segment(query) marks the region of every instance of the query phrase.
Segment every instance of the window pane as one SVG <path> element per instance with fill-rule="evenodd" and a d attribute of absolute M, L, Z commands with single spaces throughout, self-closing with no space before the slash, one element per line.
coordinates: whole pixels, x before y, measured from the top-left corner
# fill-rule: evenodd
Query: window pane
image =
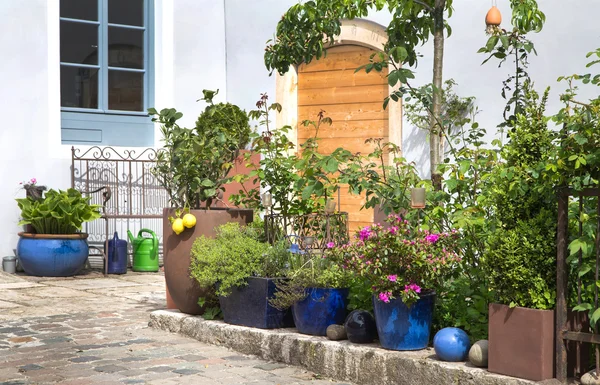
<path fill-rule="evenodd" d="M 138 26 L 144 26 L 143 18 L 144 14 L 143 4 L 145 0 L 108 0 L 108 23 L 131 25 Z"/>
<path fill-rule="evenodd" d="M 144 58 L 143 47 L 143 31 L 117 27 L 109 27 L 108 34 L 108 41 L 109 47 L 108 60 L 109 66 L 128 68 L 144 69 L 143 62 Z"/>
<path fill-rule="evenodd" d="M 109 72 L 108 86 L 109 88 L 109 109 L 113 110 L 136 111 L 143 111 L 143 92 L 144 84 L 143 79 L 144 73 L 111 70 Z"/>
<path fill-rule="evenodd" d="M 98 25 L 75 23 L 77 22 L 60 21 L 60 60 L 64 62 L 82 64 L 98 64 Z"/>
<path fill-rule="evenodd" d="M 94 109 L 98 108 L 98 69 L 90 68 L 82 68 L 65 66 L 61 66 L 61 106 L 66 107 L 92 108 Z"/>
<path fill-rule="evenodd" d="M 88 20 L 97 21 L 98 19 L 98 7 L 97 0 L 60 0 L 60 17 Z"/>

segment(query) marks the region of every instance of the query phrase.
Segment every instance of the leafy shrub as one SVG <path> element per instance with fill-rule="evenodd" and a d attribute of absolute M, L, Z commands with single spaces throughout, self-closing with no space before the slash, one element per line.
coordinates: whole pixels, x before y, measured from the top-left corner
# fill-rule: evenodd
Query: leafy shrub
<path fill-rule="evenodd" d="M 496 299 L 504 304 L 539 309 L 553 309 L 555 304 L 556 260 L 555 242 L 556 238 L 556 217 L 553 211 L 545 210 L 535 217 L 528 220 L 520 220 L 514 228 L 497 230 L 490 238 L 488 242 L 488 250 L 486 254 L 486 263 L 488 267 L 490 283 L 496 293 Z"/>
<path fill-rule="evenodd" d="M 260 277 L 278 277 L 283 274 L 287 263 L 287 249 L 283 249 L 279 244 L 273 247 L 259 240 L 262 235 L 259 229 L 252 227 L 241 227 L 238 223 L 232 222 L 218 227 L 215 238 L 199 237 L 194 243 L 192 249 L 192 261 L 190 269 L 191 275 L 201 286 L 208 287 L 218 284 L 217 295 L 228 296 L 233 288 L 246 285 L 246 279 L 253 276 Z"/>
<path fill-rule="evenodd" d="M 496 300 L 505 304 L 542 309 L 553 308 L 555 300 L 556 237 L 557 200 L 551 176 L 545 172 L 546 165 L 550 160 L 554 149 L 552 145 L 553 134 L 547 127 L 547 119 L 544 115 L 548 89 L 540 100 L 537 93 L 531 88 L 531 84 L 526 84 L 524 113 L 517 115 L 514 127 L 509 132 L 509 141 L 502 149 L 501 153 L 505 163 L 496 168 L 489 178 L 484 200 L 492 207 L 490 219 L 494 227 L 487 241 L 484 259 L 490 281 L 490 287 L 496 294 Z"/>
<path fill-rule="evenodd" d="M 262 255 L 269 246 L 258 241 L 252 236 L 242 231 L 239 224 L 234 222 L 219 226 L 216 236 L 212 238 L 201 236 L 194 242 L 191 253 L 193 257 L 190 269 L 192 277 L 196 279 L 201 286 L 210 287 L 219 282 L 217 294 L 227 296 L 233 287 L 245 285 L 245 280 L 259 271 Z"/>
<path fill-rule="evenodd" d="M 183 208 L 199 208 L 203 202 L 208 209 L 224 189 L 223 185 L 230 181 L 228 174 L 241 150 L 247 145 L 251 131 L 248 118 L 244 111 L 231 104 L 213 104 L 212 99 L 217 92 L 204 90 L 204 99 L 209 105 L 197 120 L 195 129 L 180 127 L 176 122 L 184 115 L 174 109 L 164 109 L 158 112 L 154 108 L 148 109 L 149 115 L 157 115 L 152 120 L 161 124 L 161 131 L 164 143 L 163 148 L 158 154 L 156 165 L 153 171 L 159 182 L 166 190 L 174 207 Z"/>
<path fill-rule="evenodd" d="M 83 197 L 81 193 L 74 189 L 68 189 L 67 191 L 50 189 L 42 199 L 34 199 L 30 197 L 21 199 L 17 199 L 18 205 L 21 210 L 21 220 L 18 225 L 31 224 L 37 234 L 72 234 L 82 229 L 82 224 L 100 218 L 100 205 L 89 205 L 91 197 Z"/>

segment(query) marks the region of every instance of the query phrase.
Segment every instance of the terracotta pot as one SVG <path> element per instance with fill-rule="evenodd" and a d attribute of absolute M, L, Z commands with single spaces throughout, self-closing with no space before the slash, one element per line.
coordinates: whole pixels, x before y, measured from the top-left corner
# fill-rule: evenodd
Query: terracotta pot
<path fill-rule="evenodd" d="M 502 23 L 502 18 L 501 14 L 499 10 L 496 6 L 492 6 L 492 7 L 488 12 L 485 19 L 486 23 L 486 25 L 491 26 L 498 26 Z"/>
<path fill-rule="evenodd" d="M 196 315 L 202 314 L 204 309 L 197 304 L 198 299 L 207 295 L 213 289 L 201 288 L 191 276 L 189 271 L 192 245 L 196 238 L 202 236 L 213 237 L 215 233 L 215 228 L 229 222 L 237 222 L 241 224 L 246 224 L 252 222 L 253 216 L 253 210 L 239 209 L 212 208 L 208 210 L 190 210 L 197 220 L 196 226 L 190 229 L 185 229 L 179 236 L 172 231 L 169 217 L 174 215 L 176 209 L 165 208 L 163 212 L 163 244 L 165 279 L 168 291 L 173 302 L 181 312 Z"/>
<path fill-rule="evenodd" d="M 511 308 L 505 305 L 495 304 L 489 304 L 489 362 L 488 371 L 496 373 L 536 381 L 541 381 L 554 378 L 554 342 L 555 338 L 554 327 L 554 310 L 540 310 L 517 307 Z"/>
<path fill-rule="evenodd" d="M 167 286 L 166 291 L 166 308 L 169 309 L 177 309 L 177 307 L 173 301 L 171 297 Z"/>

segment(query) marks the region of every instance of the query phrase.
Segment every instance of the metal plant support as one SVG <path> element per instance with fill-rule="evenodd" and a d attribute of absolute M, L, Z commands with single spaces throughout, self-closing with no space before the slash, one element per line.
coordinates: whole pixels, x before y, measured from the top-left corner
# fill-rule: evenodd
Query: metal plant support
<path fill-rule="evenodd" d="M 577 303 L 582 304 L 582 278 L 578 273 L 576 279 L 570 278 L 568 262 L 569 226 L 569 201 L 571 197 L 578 197 L 578 212 L 579 224 L 578 229 L 579 237 L 583 236 L 583 225 L 580 214 L 584 211 L 584 197 L 595 197 L 599 199 L 596 203 L 596 215 L 595 254 L 594 281 L 598 282 L 600 278 L 600 188 L 590 188 L 575 192 L 569 189 L 559 190 L 558 199 L 557 257 L 557 288 L 556 311 L 556 378 L 563 383 L 567 384 L 567 345 L 569 341 L 576 346 L 576 369 L 581 366 L 582 343 L 593 343 L 595 348 L 596 374 L 600 368 L 600 334 L 598 334 L 598 325 L 594 326 L 593 333 L 583 330 L 582 312 L 577 312 L 574 322 L 569 322 L 568 315 L 569 282 L 576 283 L 577 297 Z M 594 284 L 594 301 L 593 308 L 597 310 L 599 303 L 599 289 L 597 284 Z M 582 266 L 583 262 L 583 254 L 580 249 L 576 263 L 578 272 Z M 574 262 L 570 262 L 572 267 Z"/>
<path fill-rule="evenodd" d="M 299 241 L 301 249 L 322 250 L 327 247 L 327 243 L 332 242 L 337 245 L 346 244 L 349 240 L 348 213 L 342 212 L 340 213 L 317 213 L 301 215 L 291 215 L 287 216 L 279 214 L 271 214 L 265 215 L 265 229 L 268 243 L 273 243 L 293 237 Z"/>
<path fill-rule="evenodd" d="M 168 195 L 165 189 L 161 187 L 151 171 L 157 159 L 157 150 L 150 148 L 139 150 L 124 150 L 118 151 L 111 147 L 101 147 L 95 146 L 83 151 L 72 147 L 71 187 L 92 198 L 92 203 L 102 205 L 102 219 L 85 224 L 84 231 L 89 234 L 88 239 L 91 251 L 89 260 L 92 267 L 101 267 L 106 256 L 108 240 L 116 230 L 121 239 L 126 239 L 128 230 L 135 234 L 142 228 L 153 229 L 159 238 L 159 261 L 162 265 L 162 209 L 168 206 Z"/>

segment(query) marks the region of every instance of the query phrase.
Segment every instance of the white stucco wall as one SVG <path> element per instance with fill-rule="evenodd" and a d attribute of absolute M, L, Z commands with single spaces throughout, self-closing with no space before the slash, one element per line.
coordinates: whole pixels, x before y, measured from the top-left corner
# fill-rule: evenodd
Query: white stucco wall
<path fill-rule="evenodd" d="M 19 212 L 14 198 L 25 196 L 18 183 L 33 177 L 50 188 L 64 189 L 70 187 L 70 146 L 60 145 L 59 0 L 2 0 L 0 4 L 0 50 L 2 58 L 0 62 L 0 99 L 5 116 L 0 132 L 0 210 L 3 214 L 0 223 L 0 256 L 12 255 L 17 242 Z M 225 74 L 225 58 L 223 2 L 214 0 L 155 0 L 156 107 L 175 107 L 185 112 L 184 122 L 192 124 L 204 104 L 195 101 L 202 97 L 202 88 L 221 89 L 220 100 L 226 97 Z M 157 129 L 154 144 L 161 144 Z"/>

